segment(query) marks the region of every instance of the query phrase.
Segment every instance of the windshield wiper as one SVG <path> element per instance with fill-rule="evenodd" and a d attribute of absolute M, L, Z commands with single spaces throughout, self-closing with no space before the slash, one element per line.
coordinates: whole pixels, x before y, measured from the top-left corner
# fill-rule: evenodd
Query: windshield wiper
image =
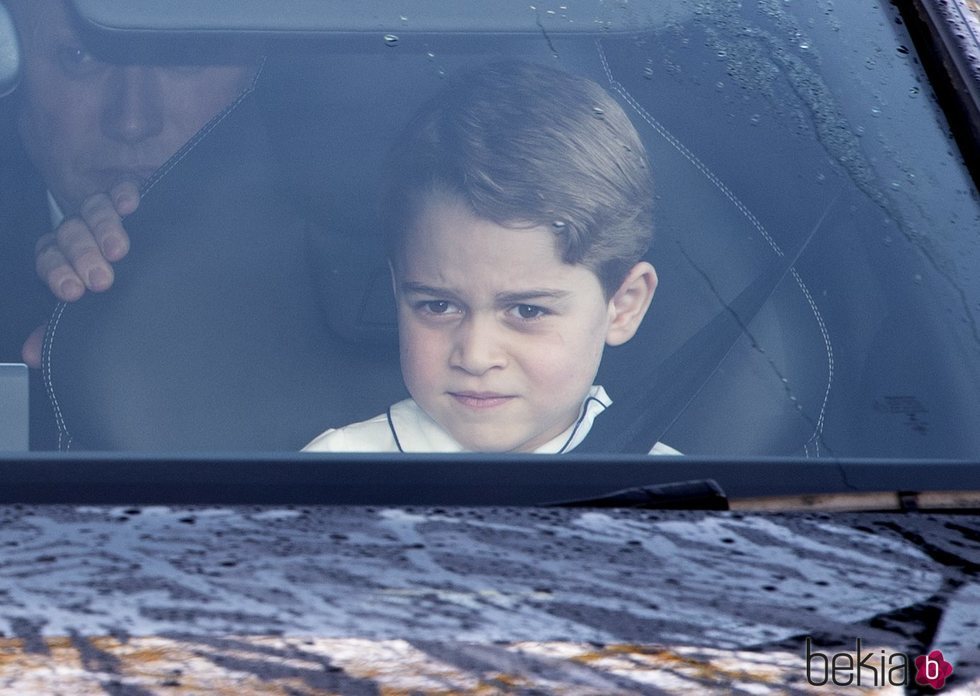
<path fill-rule="evenodd" d="M 980 491 L 870 491 L 764 496 L 730 499 L 714 479 L 703 479 L 655 485 L 631 487 L 595 497 L 542 504 L 546 507 L 643 509 L 654 510 L 725 510 L 755 512 L 794 512 L 817 511 L 851 512 L 868 511 L 933 512 L 939 511 L 954 512 L 980 511 Z"/>
<path fill-rule="evenodd" d="M 705 479 L 627 488 L 594 498 L 548 503 L 544 507 L 578 507 L 601 508 L 718 510 L 729 510 L 728 498 L 718 483 L 712 479 Z"/>

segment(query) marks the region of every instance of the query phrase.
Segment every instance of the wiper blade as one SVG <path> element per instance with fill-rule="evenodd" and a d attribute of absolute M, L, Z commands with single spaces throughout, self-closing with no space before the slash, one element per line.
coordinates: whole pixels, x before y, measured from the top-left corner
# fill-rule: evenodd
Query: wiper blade
<path fill-rule="evenodd" d="M 546 503 L 544 507 L 573 507 L 672 510 L 684 509 L 691 510 L 729 510 L 728 498 L 718 483 L 712 479 L 704 479 L 628 488 L 613 492 L 599 497 L 551 503 Z"/>

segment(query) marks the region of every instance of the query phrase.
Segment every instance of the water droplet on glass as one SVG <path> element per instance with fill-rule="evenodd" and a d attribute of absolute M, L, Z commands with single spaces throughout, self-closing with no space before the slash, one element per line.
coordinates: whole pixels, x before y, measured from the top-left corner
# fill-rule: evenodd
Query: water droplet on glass
<path fill-rule="evenodd" d="M 556 220 L 554 221 L 553 221 L 552 225 L 555 230 L 562 230 L 566 227 L 566 223 L 564 221 L 560 220 Z"/>
<path fill-rule="evenodd" d="M 600 119 L 604 117 L 604 111 L 601 107 L 595 106 L 592 110 L 595 117 Z"/>
<path fill-rule="evenodd" d="M 910 88 L 908 93 L 910 97 L 914 97 L 918 95 L 920 91 L 919 87 L 915 86 L 911 87 L 913 88 Z"/>
<path fill-rule="evenodd" d="M 810 47 L 810 43 L 804 40 L 799 43 L 798 46 L 801 50 L 808 50 Z"/>
<path fill-rule="evenodd" d="M 647 66 L 643 68 L 643 77 L 647 79 L 652 79 L 654 74 L 653 68 L 651 66 Z"/>
<path fill-rule="evenodd" d="M 396 46 L 398 44 L 399 40 L 398 36 L 393 34 L 385 34 L 383 38 L 384 38 L 384 42 L 387 46 L 392 47 Z"/>
<path fill-rule="evenodd" d="M 865 128 L 862 126 L 858 126 L 855 128 L 855 132 L 858 137 L 864 136 L 865 132 Z"/>
<path fill-rule="evenodd" d="M 717 52 L 717 56 L 719 59 L 723 59 L 727 57 L 727 51 L 723 49 L 719 49 Z"/>
<path fill-rule="evenodd" d="M 877 117 L 881 115 L 881 109 L 878 107 L 872 107 L 870 111 L 872 115 L 872 116 Z"/>
<path fill-rule="evenodd" d="M 427 58 L 431 60 L 435 58 L 435 54 L 432 52 L 427 52 Z"/>
<path fill-rule="evenodd" d="M 761 120 L 761 116 L 758 114 L 753 114 L 750 118 L 749 120 L 751 125 L 755 125 L 754 126 L 759 124 Z"/>
<path fill-rule="evenodd" d="M 923 279 L 922 275 L 917 273 L 913 275 L 913 279 L 915 283 L 921 283 Z"/>
<path fill-rule="evenodd" d="M 818 183 L 823 184 L 826 180 L 826 175 L 821 172 L 817 174 L 816 179 Z"/>
<path fill-rule="evenodd" d="M 889 246 L 893 243 L 893 239 L 890 235 L 886 235 L 883 239 L 885 246 Z"/>
<path fill-rule="evenodd" d="M 547 9 L 546 14 L 550 15 L 554 15 L 557 13 L 553 10 L 548 10 Z"/>
<path fill-rule="evenodd" d="M 715 85 L 716 90 L 720 91 L 724 89 L 724 84 L 722 81 L 718 81 Z"/>
<path fill-rule="evenodd" d="M 401 14 L 400 19 L 402 22 L 407 22 L 408 20 L 407 16 L 402 15 Z"/>
<path fill-rule="evenodd" d="M 898 190 L 902 187 L 898 181 L 892 181 L 890 184 L 890 188 L 893 190 Z"/>
<path fill-rule="evenodd" d="M 877 64 L 875 59 L 871 57 L 866 59 L 865 64 L 866 69 L 871 70 L 875 68 Z"/>

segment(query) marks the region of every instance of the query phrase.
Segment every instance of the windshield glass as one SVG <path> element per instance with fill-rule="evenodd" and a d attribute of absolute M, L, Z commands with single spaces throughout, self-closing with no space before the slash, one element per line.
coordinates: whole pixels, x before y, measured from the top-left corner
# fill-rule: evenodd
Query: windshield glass
<path fill-rule="evenodd" d="M 142 43 L 66 15 L 81 44 L 55 37 L 49 47 L 22 4 L 9 2 L 26 56 L 19 89 L 1 101 L 4 147 L 0 220 L 0 362 L 20 362 L 23 342 L 38 326 L 46 326 L 37 368 L 30 371 L 33 449 L 140 451 L 298 451 L 325 431 L 374 418 L 391 451 L 618 451 L 717 456 L 975 458 L 980 452 L 980 292 L 977 194 L 897 10 L 889 5 L 822 1 L 651 2 L 520 5 L 450 21 L 426 7 L 373 10 L 335 33 L 298 31 L 233 39 L 163 35 Z M 413 114 L 483 78 L 488 66 L 519 61 L 589 79 L 614 106 L 581 105 L 613 130 L 620 109 L 644 149 L 652 182 L 652 242 L 641 258 L 657 270 L 639 277 L 636 294 L 653 293 L 632 331 L 619 332 L 621 272 L 609 293 L 592 266 L 534 242 L 560 237 L 576 224 L 555 201 L 553 220 L 535 218 L 499 181 L 490 187 L 512 211 L 496 218 L 433 175 L 390 154 L 412 132 Z M 79 217 L 93 230 L 101 223 L 90 197 L 110 193 L 130 244 L 110 281 L 60 303 L 34 274 L 37 239 Z M 66 95 L 90 88 L 94 129 L 81 122 L 86 106 L 76 98 L 77 128 L 140 156 L 109 161 L 94 136 L 91 152 L 55 136 L 69 130 Z M 600 300 L 599 324 L 589 330 L 588 311 L 549 305 L 560 294 Z M 387 216 L 392 178 L 410 180 L 406 219 Z M 33 56 L 44 49 L 65 81 L 53 98 Z M 396 224 L 410 230 L 399 243 L 413 248 L 403 264 L 385 255 Z M 513 159 L 533 171 L 531 146 L 500 136 Z M 115 193 L 120 181 L 140 186 L 135 212 Z M 38 248 L 75 254 L 64 231 Z M 561 156 L 550 173 L 578 176 L 577 159 Z M 367 448 L 350 430 L 333 452 Z M 566 96 L 558 76 L 541 109 Z M 621 170 L 612 155 L 602 155 L 605 180 Z M 104 9 L 111 20 L 114 3 L 80 2 L 82 11 Z M 181 30 L 194 22 L 174 14 Z"/>

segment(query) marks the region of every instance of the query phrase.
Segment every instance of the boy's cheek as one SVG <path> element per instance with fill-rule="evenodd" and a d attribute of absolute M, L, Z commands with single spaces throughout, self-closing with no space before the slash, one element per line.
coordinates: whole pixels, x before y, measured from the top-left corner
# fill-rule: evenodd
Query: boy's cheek
<path fill-rule="evenodd" d="M 399 329 L 399 339 L 402 371 L 404 379 L 408 383 L 424 379 L 437 371 L 447 360 L 442 346 L 443 340 L 439 333 L 424 328 L 416 321 L 408 320 L 400 320 Z"/>

